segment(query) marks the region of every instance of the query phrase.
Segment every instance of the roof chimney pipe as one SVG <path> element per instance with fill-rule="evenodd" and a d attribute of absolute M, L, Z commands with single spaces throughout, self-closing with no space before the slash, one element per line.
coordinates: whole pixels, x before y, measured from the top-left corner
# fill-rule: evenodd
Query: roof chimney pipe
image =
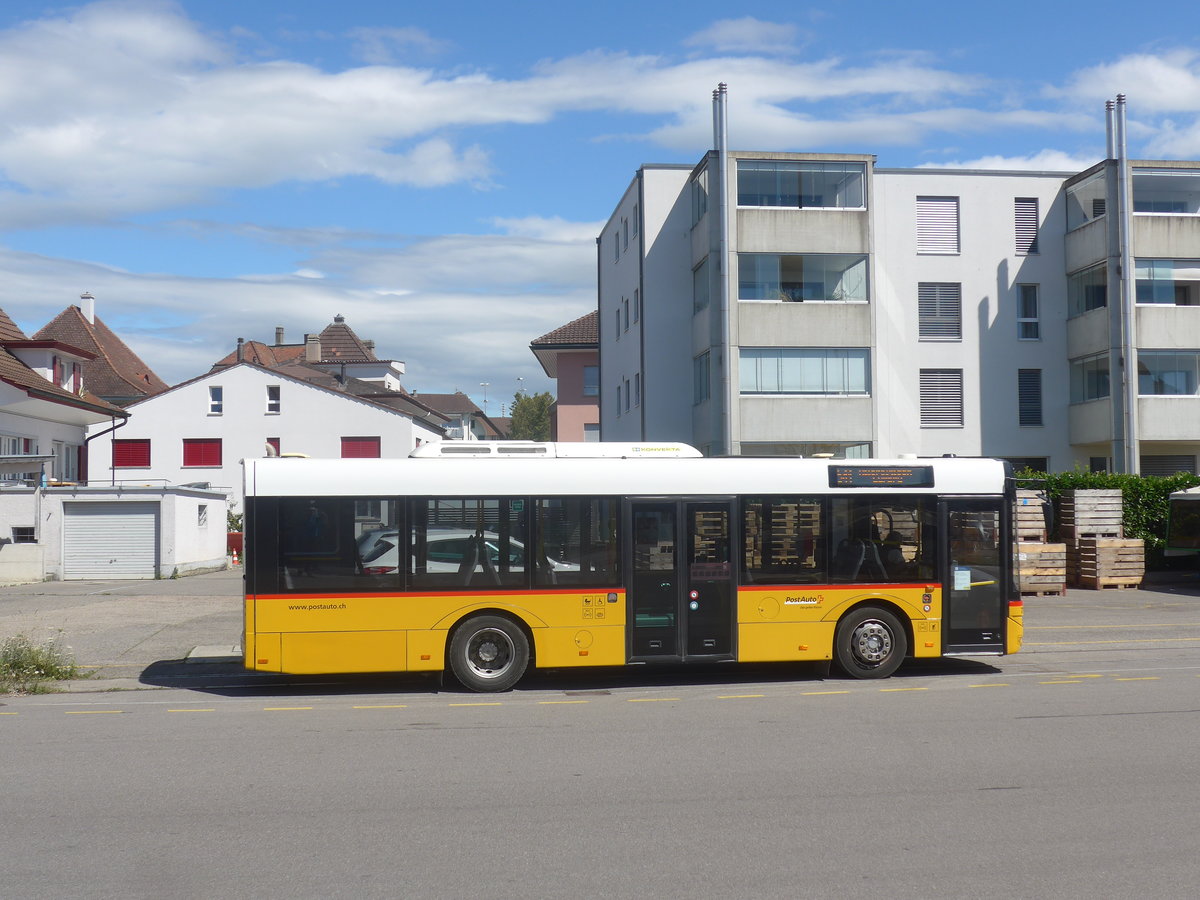
<path fill-rule="evenodd" d="M 285 331 L 283 326 L 276 326 L 275 331 L 275 346 L 283 346 Z"/>
<path fill-rule="evenodd" d="M 236 354 L 236 360 L 239 364 L 244 361 L 244 339 L 240 337 L 237 339 Z"/>
<path fill-rule="evenodd" d="M 89 324 L 94 324 L 95 318 L 95 298 L 91 293 L 86 291 L 80 295 L 81 305 L 81 310 L 84 317 Z"/>
<path fill-rule="evenodd" d="M 305 344 L 305 362 L 312 363 L 320 362 L 322 353 L 320 339 L 318 335 L 308 335 Z"/>

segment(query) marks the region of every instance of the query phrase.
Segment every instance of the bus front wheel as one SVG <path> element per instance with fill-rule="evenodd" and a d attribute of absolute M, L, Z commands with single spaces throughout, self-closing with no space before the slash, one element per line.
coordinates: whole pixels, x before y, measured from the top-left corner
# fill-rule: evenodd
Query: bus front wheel
<path fill-rule="evenodd" d="M 476 616 L 465 621 L 455 631 L 450 645 L 449 660 L 452 672 L 464 687 L 477 692 L 494 692 L 508 690 L 516 684 L 524 673 L 529 661 L 529 643 L 524 631 L 512 621 L 498 616 Z"/>
<path fill-rule="evenodd" d="M 865 679 L 889 677 L 898 669 L 907 654 L 907 635 L 897 616 L 886 610 L 872 607 L 865 607 L 853 611 L 838 623 L 835 641 L 835 655 L 839 668 L 851 677 Z"/>

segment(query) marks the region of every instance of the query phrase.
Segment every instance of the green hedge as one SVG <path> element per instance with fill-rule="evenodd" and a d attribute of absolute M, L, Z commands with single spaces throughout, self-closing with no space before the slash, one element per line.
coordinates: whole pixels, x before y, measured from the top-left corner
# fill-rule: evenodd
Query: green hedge
<path fill-rule="evenodd" d="M 1173 492 L 1200 485 L 1200 477 L 1182 472 L 1169 477 L 1149 477 L 1125 474 L 1085 472 L 1077 469 L 1071 472 L 1043 473 L 1027 469 L 1017 473 L 1018 487 L 1046 490 L 1055 511 L 1054 526 L 1057 530 L 1060 499 L 1065 491 L 1083 489 L 1120 489 L 1122 493 L 1124 535 L 1130 538 L 1139 538 L 1145 541 L 1147 553 L 1147 564 L 1157 567 L 1162 561 L 1162 550 L 1165 544 L 1169 498 Z M 1051 540 L 1058 536 L 1052 533 Z"/>

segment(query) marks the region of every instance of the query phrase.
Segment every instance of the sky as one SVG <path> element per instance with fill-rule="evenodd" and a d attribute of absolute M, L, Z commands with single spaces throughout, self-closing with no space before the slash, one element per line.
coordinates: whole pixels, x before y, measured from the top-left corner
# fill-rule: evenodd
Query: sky
<path fill-rule="evenodd" d="M 515 392 L 554 389 L 529 349 L 529 341 L 595 309 L 596 236 L 642 163 L 696 163 L 712 145 L 711 91 L 728 83 L 730 149 L 872 153 L 881 167 L 948 166 L 1079 171 L 1105 156 L 1104 100 L 1127 94 L 1129 151 L 1134 158 L 1200 159 L 1200 17 L 1193 2 L 1162 0 L 1144 15 L 1126 2 L 1009 2 L 998 7 L 929 0 L 918 5 L 871 1 L 726 3 L 611 0 L 601 3 L 368 0 L 114 0 L 70 5 L 44 0 L 0 0 L 0 306 L 30 335 L 88 290 L 100 316 L 168 383 L 202 375 L 242 339 L 273 342 L 277 325 L 295 343 L 341 316 L 380 356 L 405 362 L 405 388 L 422 393 L 466 392 L 492 415 L 505 414 Z"/>

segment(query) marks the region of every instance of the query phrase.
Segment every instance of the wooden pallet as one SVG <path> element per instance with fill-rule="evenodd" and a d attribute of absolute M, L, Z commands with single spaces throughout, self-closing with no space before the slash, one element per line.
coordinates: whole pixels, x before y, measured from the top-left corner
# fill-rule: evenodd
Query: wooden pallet
<path fill-rule="evenodd" d="M 1141 578 L 1133 579 L 1118 577 L 1102 577 L 1078 576 L 1078 587 L 1097 590 L 1134 589 L 1141 588 Z"/>

